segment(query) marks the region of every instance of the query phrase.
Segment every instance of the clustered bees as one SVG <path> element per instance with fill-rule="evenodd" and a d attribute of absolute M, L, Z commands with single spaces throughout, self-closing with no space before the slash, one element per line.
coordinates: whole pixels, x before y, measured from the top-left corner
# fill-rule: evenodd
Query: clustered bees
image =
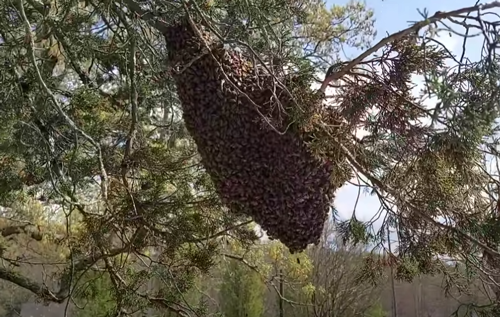
<path fill-rule="evenodd" d="M 182 106 L 185 124 L 196 144 L 204 166 L 211 177 L 223 202 L 234 212 L 242 213 L 252 217 L 267 233 L 271 239 L 278 239 L 287 246 L 292 253 L 304 250 L 308 244 L 319 242 L 335 189 L 330 180 L 333 167 L 312 154 L 298 133 L 284 129 L 287 117 L 282 109 L 290 106 L 290 100 L 269 74 L 256 75 L 248 60 L 210 39 L 209 33 L 195 31 L 187 21 L 170 26 L 165 34 L 169 63 L 174 66 L 172 72 Z M 279 103 L 273 96 L 283 96 Z M 205 48 L 208 42 L 211 49 Z"/>

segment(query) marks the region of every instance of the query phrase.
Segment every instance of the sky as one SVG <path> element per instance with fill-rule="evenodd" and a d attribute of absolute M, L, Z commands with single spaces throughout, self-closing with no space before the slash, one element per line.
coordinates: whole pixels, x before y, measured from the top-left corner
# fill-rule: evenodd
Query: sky
<path fill-rule="evenodd" d="M 367 0 L 366 3 L 368 7 L 374 10 L 374 15 L 376 20 L 375 27 L 377 31 L 377 36 L 373 43 L 377 42 L 388 34 L 394 33 L 410 26 L 410 21 L 423 20 L 417 9 L 422 11 L 426 8 L 431 16 L 438 11 L 449 11 L 471 6 L 475 5 L 475 0 L 423 0 L 419 1 L 383 0 Z M 377 198 L 366 193 L 361 192 L 358 199 L 358 187 L 351 185 L 345 185 L 337 191 L 334 204 L 339 214 L 340 218 L 346 219 L 350 218 L 354 210 L 358 219 L 365 221 L 371 220 L 377 212 L 380 206 Z M 456 55 L 460 56 L 462 52 L 462 38 L 455 35 L 451 36 L 446 32 L 442 32 L 438 39 L 452 52 Z M 467 56 L 472 59 L 477 59 L 480 55 L 480 49 L 482 45 L 481 38 L 467 44 Z M 357 56 L 360 52 L 352 49 L 347 52 L 347 60 Z M 349 2 L 345 0 L 335 1 L 327 0 L 328 5 L 338 4 L 341 5 Z M 379 220 L 374 223 L 374 229 L 378 229 L 383 221 L 383 215 Z M 423 82 L 420 78 L 415 78 L 416 85 Z M 427 102 L 431 103 L 436 102 L 436 100 L 428 100 Z M 490 1 L 486 0 L 483 3 Z"/>

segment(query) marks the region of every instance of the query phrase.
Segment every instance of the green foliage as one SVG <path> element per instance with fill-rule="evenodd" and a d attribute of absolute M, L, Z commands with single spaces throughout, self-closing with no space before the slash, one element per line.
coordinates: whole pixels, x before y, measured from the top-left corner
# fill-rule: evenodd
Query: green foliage
<path fill-rule="evenodd" d="M 339 234 L 343 235 L 344 243 L 350 242 L 355 245 L 360 244 L 366 244 L 373 239 L 373 237 L 368 230 L 368 225 L 360 221 L 354 216 L 352 218 L 346 221 L 341 221 L 338 226 Z"/>
<path fill-rule="evenodd" d="M 225 267 L 221 289 L 221 311 L 225 316 L 244 317 L 258 317 L 262 316 L 264 305 L 264 296 L 265 286 L 260 275 L 256 272 L 248 268 L 233 260 L 229 260 Z"/>
<path fill-rule="evenodd" d="M 75 316 L 80 317 L 88 317 L 92 316 L 101 317 L 107 317 L 116 309 L 116 297 L 113 291 L 111 280 L 107 274 L 89 272 L 83 275 L 81 279 L 78 287 L 75 292 L 76 305 L 75 312 Z"/>
<path fill-rule="evenodd" d="M 365 314 L 364 316 L 367 317 L 387 317 L 388 315 L 388 314 L 384 309 L 380 303 L 377 303 L 371 307 Z"/>
<path fill-rule="evenodd" d="M 327 67 L 329 63 L 337 59 L 343 44 L 351 46 L 362 48 L 367 46 L 375 36 L 373 11 L 368 9 L 363 2 L 351 1 L 344 5 L 336 5 L 328 6 L 325 2 L 316 0 L 307 2 L 291 0 L 265 1 L 234 1 L 229 4 L 225 1 L 209 0 L 199 6 L 208 21 L 215 17 L 225 22 L 214 27 L 224 34 L 227 42 L 237 44 L 246 43 L 255 51 L 264 53 L 265 57 L 280 65 L 284 65 L 290 61 L 294 63 L 305 56 L 311 59 L 316 66 Z"/>

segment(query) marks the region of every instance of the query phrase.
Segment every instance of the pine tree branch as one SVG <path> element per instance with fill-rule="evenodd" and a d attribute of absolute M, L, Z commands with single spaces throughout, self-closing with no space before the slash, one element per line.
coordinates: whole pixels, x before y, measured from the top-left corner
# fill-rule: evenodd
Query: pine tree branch
<path fill-rule="evenodd" d="M 29 58 L 34 67 L 37 80 L 41 87 L 48 97 L 55 109 L 61 116 L 71 129 L 80 135 L 92 145 L 96 150 L 99 162 L 101 182 L 101 192 L 104 200 L 107 200 L 107 182 L 108 184 L 107 174 L 105 169 L 100 146 L 92 137 L 78 127 L 75 123 L 64 111 L 57 98 L 47 85 L 43 78 L 37 63 L 35 53 L 34 36 L 30 22 L 27 17 L 24 6 L 24 0 L 18 0 L 19 12 L 24 24 L 25 32 L 25 38 L 28 45 Z"/>
<path fill-rule="evenodd" d="M 487 253 L 495 257 L 500 256 L 500 252 L 494 250 L 487 245 L 459 228 L 440 223 L 424 212 L 417 206 L 412 203 L 396 190 L 390 187 L 374 176 L 359 164 L 353 154 L 339 141 L 326 130 L 325 131 L 339 147 L 343 155 L 345 155 L 348 161 L 351 165 L 354 168 L 365 177 L 369 180 L 372 185 L 389 194 L 394 197 L 398 198 L 419 215 L 426 221 L 440 229 L 452 231 L 483 249 Z"/>
<path fill-rule="evenodd" d="M 325 78 L 320 90 L 324 92 L 330 82 L 339 79 L 350 71 L 353 67 L 362 62 L 365 58 L 374 53 L 389 43 L 393 42 L 413 33 L 417 34 L 420 29 L 433 23 L 435 23 L 448 18 L 475 11 L 481 11 L 500 7 L 500 1 L 494 1 L 494 2 L 467 7 L 452 11 L 446 12 L 437 12 L 432 16 L 422 21 L 416 23 L 408 28 L 392 34 L 379 41 L 376 45 L 367 50 L 351 61 L 347 63 L 342 69 L 337 72 L 334 72 Z"/>

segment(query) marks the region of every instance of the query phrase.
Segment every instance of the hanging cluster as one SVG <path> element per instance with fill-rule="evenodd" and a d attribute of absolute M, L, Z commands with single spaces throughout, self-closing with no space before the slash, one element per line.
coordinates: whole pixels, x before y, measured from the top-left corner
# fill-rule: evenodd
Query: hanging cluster
<path fill-rule="evenodd" d="M 171 26 L 165 36 L 169 54 L 169 61 L 174 67 L 173 73 L 182 107 L 186 127 L 196 143 L 205 168 L 210 175 L 222 200 L 233 211 L 251 216 L 267 233 L 270 238 L 278 239 L 293 252 L 301 252 L 310 242 L 318 244 L 335 189 L 331 181 L 333 166 L 314 156 L 309 150 L 297 131 L 293 129 L 287 129 L 291 121 L 287 108 L 292 107 L 293 101 L 271 75 L 256 74 L 251 63 L 239 54 L 225 50 L 221 44 L 210 40 L 208 33 L 201 34 L 185 22 Z"/>

